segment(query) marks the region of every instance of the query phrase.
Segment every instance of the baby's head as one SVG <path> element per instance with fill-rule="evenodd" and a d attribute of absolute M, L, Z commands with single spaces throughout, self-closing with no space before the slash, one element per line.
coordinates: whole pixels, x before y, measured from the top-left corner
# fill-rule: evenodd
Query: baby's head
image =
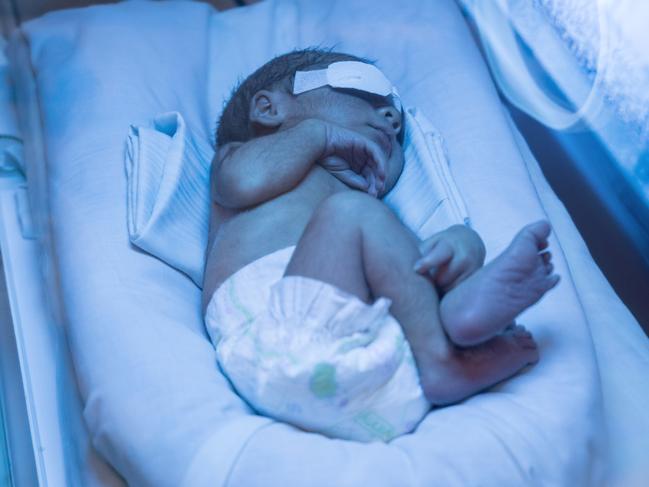
<path fill-rule="evenodd" d="M 392 149 L 389 155 L 385 192 L 393 187 L 403 168 L 403 154 L 401 146 L 403 139 L 403 119 L 397 94 L 375 89 L 392 87 L 379 71 L 372 67 L 369 71 L 370 82 L 353 88 L 326 86 L 327 77 L 323 71 L 317 79 L 308 80 L 299 91 L 295 85 L 296 72 L 324 70 L 334 63 L 353 61 L 373 66 L 372 61 L 352 55 L 320 49 L 308 49 L 295 51 L 276 57 L 258 69 L 235 88 L 220 118 L 216 135 L 217 148 L 231 142 L 246 142 L 257 137 L 288 129 L 307 118 L 317 118 L 337 124 L 358 132 L 375 141 L 386 136 L 390 138 Z M 344 67 L 344 63 L 336 66 Z"/>

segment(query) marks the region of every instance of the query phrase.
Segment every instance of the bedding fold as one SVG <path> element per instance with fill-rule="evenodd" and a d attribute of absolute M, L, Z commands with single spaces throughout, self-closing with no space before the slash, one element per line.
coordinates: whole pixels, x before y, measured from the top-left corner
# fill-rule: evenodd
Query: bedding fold
<path fill-rule="evenodd" d="M 209 169 L 213 154 L 212 148 L 198 137 L 192 137 L 181 114 L 172 112 L 155 117 L 152 126 L 131 126 L 128 136 L 125 163 L 127 179 L 127 224 L 131 242 L 137 246 L 187 274 L 197 286 L 202 287 L 203 273 L 209 218 Z"/>
<path fill-rule="evenodd" d="M 426 116 L 417 107 L 410 107 L 405 112 L 405 132 L 403 148 L 404 154 L 404 169 L 395 186 L 385 197 L 383 201 L 394 211 L 402 222 L 422 240 L 431 236 L 436 232 L 456 224 L 470 224 L 467 208 L 450 171 L 450 162 L 445 151 L 443 137 Z"/>

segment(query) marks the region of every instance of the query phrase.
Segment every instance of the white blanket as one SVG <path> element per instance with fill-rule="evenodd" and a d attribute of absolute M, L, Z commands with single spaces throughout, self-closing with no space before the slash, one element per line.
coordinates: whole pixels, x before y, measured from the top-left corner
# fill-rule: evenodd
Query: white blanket
<path fill-rule="evenodd" d="M 648 397 L 646 339 L 592 262 L 569 217 L 544 182 L 533 159 L 525 161 L 478 52 L 454 3 L 448 0 L 400 2 L 268 0 L 252 7 L 215 14 L 206 5 L 187 2 L 132 2 L 54 13 L 26 25 L 42 110 L 47 159 L 50 220 L 67 331 L 84 403 L 84 416 L 95 447 L 132 485 L 375 485 L 630 485 L 647 476 L 647 467 L 639 461 L 642 450 L 629 438 L 632 430 L 638 439 L 649 435 L 646 415 L 635 414 Z M 556 230 L 551 242 L 562 284 L 521 319 L 539 338 L 542 362 L 524 374 L 487 393 L 429 415 L 416 432 L 384 445 L 331 440 L 253 415 L 216 369 L 213 349 L 205 336 L 200 311 L 200 292 L 188 277 L 130 245 L 126 225 L 126 179 L 123 168 L 123 143 L 130 124 L 143 124 L 159 113 L 178 110 L 205 138 L 212 130 L 223 100 L 237 79 L 273 56 L 298 46 L 337 44 L 338 49 L 375 58 L 400 91 L 407 106 L 419 106 L 444 136 L 453 173 L 477 231 L 485 238 L 489 257 L 497 254 L 525 222 L 548 216 Z"/>

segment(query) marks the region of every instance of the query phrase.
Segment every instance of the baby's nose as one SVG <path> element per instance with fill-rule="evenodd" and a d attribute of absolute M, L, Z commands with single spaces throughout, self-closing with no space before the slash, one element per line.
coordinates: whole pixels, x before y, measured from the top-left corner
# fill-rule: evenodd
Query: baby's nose
<path fill-rule="evenodd" d="M 391 106 L 385 106 L 380 108 L 379 109 L 379 113 L 383 119 L 385 123 L 386 128 L 390 128 L 394 134 L 398 134 L 401 129 L 401 113 L 395 107 Z"/>

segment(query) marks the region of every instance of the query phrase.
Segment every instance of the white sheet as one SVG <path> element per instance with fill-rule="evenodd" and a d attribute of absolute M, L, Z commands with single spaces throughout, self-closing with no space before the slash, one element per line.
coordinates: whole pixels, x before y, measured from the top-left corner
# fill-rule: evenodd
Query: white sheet
<path fill-rule="evenodd" d="M 604 432 L 608 425 L 610 450 L 624 449 L 630 422 L 617 415 L 649 396 L 649 387 L 640 375 L 616 370 L 610 355 L 624 348 L 632 371 L 645 367 L 647 352 L 635 322 L 603 281 L 571 223 L 550 191 L 544 191 L 542 204 L 478 52 L 455 5 L 450 0 L 416 1 L 398 5 L 357 0 L 324 2 L 275 0 L 213 16 L 207 6 L 189 3 L 128 3 L 53 14 L 26 25 L 42 106 L 48 156 L 50 209 L 70 344 L 85 404 L 84 413 L 95 446 L 131 484 L 140 485 L 431 485 L 603 485 L 603 470 L 611 466 L 609 486 L 648 476 L 646 467 L 637 462 L 639 447 L 610 462 Z M 523 223 L 548 215 L 557 230 L 551 242 L 563 283 L 522 319 L 540 341 L 542 358 L 537 366 L 494 390 L 428 416 L 417 431 L 386 445 L 335 441 L 252 415 L 215 368 L 213 351 L 202 329 L 199 292 L 189 278 L 129 245 L 125 222 L 126 187 L 122 164 L 122 143 L 130 123 L 144 122 L 162 111 L 177 110 L 205 136 L 211 131 L 223 98 L 237 79 L 272 56 L 298 46 L 339 43 L 339 49 L 373 57 L 401 90 L 405 104 L 421 107 L 445 137 L 456 180 L 477 230 L 484 236 L 489 257 L 499 252 Z M 634 426 L 639 438 L 649 434 L 649 425 L 639 417 Z M 621 385 L 635 390 L 620 401 Z M 601 390 L 598 364 L 605 382 Z"/>
<path fill-rule="evenodd" d="M 597 266 L 592 265 L 592 259 L 585 244 L 572 223 L 566 209 L 554 194 L 524 140 L 510 119 L 510 125 L 515 134 L 516 141 L 526 165 L 538 196 L 547 214 L 552 218 L 554 231 L 561 243 L 561 249 L 566 257 L 569 271 L 587 318 L 598 364 L 604 413 L 608 439 L 608 479 L 606 485 L 615 486 L 643 486 L 649 478 L 649 469 L 646 464 L 646 433 L 649 429 L 649 420 L 646 416 L 646 407 L 649 391 L 649 344 L 646 336 L 624 304 L 616 295 Z"/>

